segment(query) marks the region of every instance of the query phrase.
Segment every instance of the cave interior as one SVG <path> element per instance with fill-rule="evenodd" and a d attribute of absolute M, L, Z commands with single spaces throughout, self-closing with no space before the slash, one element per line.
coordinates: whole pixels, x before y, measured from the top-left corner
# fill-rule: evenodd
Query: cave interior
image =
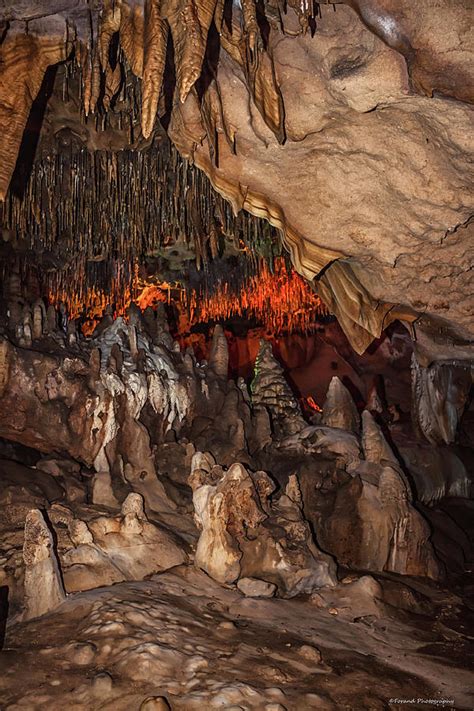
<path fill-rule="evenodd" d="M 474 231 L 472 190 L 473 10 L 471 0 L 325 0 L 62 0 L 3 0 L 0 4 L 0 704 L 2 710 L 227 711 L 388 710 L 407 704 L 416 708 L 473 709 L 474 375 Z"/>

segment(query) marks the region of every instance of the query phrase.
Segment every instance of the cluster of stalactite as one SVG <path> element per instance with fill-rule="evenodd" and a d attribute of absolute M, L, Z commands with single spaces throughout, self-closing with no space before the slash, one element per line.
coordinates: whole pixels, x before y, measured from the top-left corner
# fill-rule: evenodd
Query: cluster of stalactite
<path fill-rule="evenodd" d="M 184 283 L 159 281 L 155 278 L 147 280 L 140 277 L 138 265 L 132 270 L 124 270 L 120 264 L 108 290 L 94 288 L 79 294 L 67 289 L 49 290 L 48 300 L 57 305 L 64 304 L 70 319 L 81 320 L 83 334 L 90 335 L 108 308 L 116 317 L 125 315 L 131 302 L 136 303 L 143 312 L 148 307 L 155 308 L 159 302 L 169 304 L 176 313 L 177 335 L 182 335 L 198 324 L 225 321 L 240 318 L 256 322 L 268 332 L 277 335 L 283 333 L 307 333 L 314 329 L 320 317 L 329 315 L 326 308 L 307 282 L 292 269 L 284 258 L 275 258 L 271 266 L 262 258 L 255 269 L 247 265 L 247 270 L 238 263 L 234 266 L 232 279 L 228 279 L 224 270 L 218 281 L 214 275 L 204 275 L 197 284 L 188 279 Z"/>
<path fill-rule="evenodd" d="M 183 103 L 194 86 L 199 96 L 203 120 L 212 148 L 213 160 L 218 162 L 217 133 L 221 131 L 232 146 L 234 139 L 232 131 L 224 122 L 218 88 L 211 69 L 212 37 L 242 66 L 249 90 L 263 118 L 281 143 L 285 138 L 283 101 L 276 81 L 272 57 L 261 29 L 269 22 L 266 14 L 278 16 L 279 6 L 269 7 L 268 13 L 257 7 L 253 0 L 244 0 L 238 12 L 240 19 L 238 25 L 228 21 L 233 8 L 222 1 L 167 0 L 162 3 L 146 0 L 132 3 L 125 0 L 105 0 L 70 17 L 57 13 L 49 23 L 41 23 L 41 15 L 27 24 L 24 35 L 18 33 L 16 28 L 6 36 L 2 49 L 2 62 L 5 68 L 3 86 L 17 82 L 15 120 L 9 127 L 7 159 L 0 171 L 0 199 L 4 197 L 13 170 L 31 105 L 39 90 L 48 66 L 72 58 L 81 72 L 81 103 L 85 115 L 99 115 L 114 105 L 123 89 L 127 65 L 141 82 L 139 105 L 133 100 L 134 110 L 139 111 L 142 135 L 147 140 L 153 133 L 161 97 L 176 98 Z M 306 27 L 316 5 L 296 2 L 294 6 Z M 199 83 L 206 72 L 209 80 Z M 15 20 L 17 13 L 12 9 L 11 14 Z M 15 62 L 20 54 L 21 62 Z"/>
<path fill-rule="evenodd" d="M 314 328 L 316 318 L 328 313 L 320 299 L 312 290 L 309 284 L 292 269 L 288 267 L 284 258 L 278 258 L 274 262 L 272 271 L 263 260 L 259 273 L 252 275 L 237 291 L 228 280 L 222 280 L 211 293 L 193 290 L 190 295 L 188 304 L 190 323 L 198 323 L 226 320 L 238 317 L 254 319 L 272 333 L 293 332 L 306 333 Z"/>
<path fill-rule="evenodd" d="M 221 254 L 229 244 L 236 250 L 249 249 L 257 260 L 260 255 L 270 258 L 281 250 L 276 232 L 267 222 L 242 211 L 235 216 L 228 202 L 214 191 L 207 177 L 180 155 L 167 139 L 155 142 L 146 151 L 89 151 L 84 147 L 77 150 L 55 151 L 35 161 L 23 195 L 9 192 L 4 210 L 3 227 L 22 241 L 36 254 L 54 254 L 73 269 L 64 271 L 64 283 L 69 285 L 74 274 L 81 272 L 80 283 L 85 269 L 79 262 L 117 259 L 130 262 L 143 259 L 145 255 L 158 254 L 178 243 L 195 253 L 197 269 Z M 102 286 L 88 282 L 87 288 Z"/>

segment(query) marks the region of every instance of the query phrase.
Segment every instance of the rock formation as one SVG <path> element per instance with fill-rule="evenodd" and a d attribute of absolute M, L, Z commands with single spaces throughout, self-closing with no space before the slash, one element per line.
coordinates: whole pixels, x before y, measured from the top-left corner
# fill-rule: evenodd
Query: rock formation
<path fill-rule="evenodd" d="M 414 353 L 412 360 L 412 403 L 414 419 L 427 440 L 433 444 L 441 443 L 448 444 L 454 442 L 459 422 L 467 402 L 472 382 L 472 368 L 468 362 L 450 364 L 435 363 L 428 367 L 424 367 L 419 364 Z"/>
<path fill-rule="evenodd" d="M 227 379 L 229 362 L 229 357 L 227 340 L 222 327 L 218 323 L 214 329 L 211 349 L 209 359 L 209 366 L 218 377 Z"/>
<path fill-rule="evenodd" d="M 123 502 L 120 514 L 115 516 L 105 515 L 89 518 L 85 521 L 66 513 L 70 543 L 66 540 L 62 541 L 61 562 L 63 566 L 65 586 L 70 592 L 95 588 L 125 580 L 135 580 L 185 563 L 187 559 L 182 542 L 157 526 L 149 522 L 144 511 L 143 497 L 136 493 L 130 493 Z"/>
<path fill-rule="evenodd" d="M 156 0 L 26 0 L 0 4 L 0 651 L 5 645 L 10 673 L 0 675 L 0 697 L 5 708 L 89 709 L 281 709 L 384 708 L 394 700 L 417 698 L 472 709 L 466 661 L 472 656 L 466 575 L 472 568 L 474 405 L 472 396 L 474 345 L 472 178 L 469 141 L 474 93 L 468 0 L 444 3 L 433 0 L 323 0 L 319 2 Z"/>
<path fill-rule="evenodd" d="M 379 622 L 405 640 L 403 626 L 410 615 L 429 614 L 413 590 L 429 589 L 419 578 L 431 578 L 443 585 L 445 569 L 463 573 L 471 549 L 463 518 L 472 486 L 463 448 L 436 447 L 416 438 L 406 410 L 395 423 L 364 409 L 361 419 L 347 389 L 328 372 L 324 424 L 308 424 L 268 344 L 262 344 L 249 399 L 245 385 L 228 379 L 227 370 L 178 351 L 163 321 L 129 308 L 127 322 L 108 313 L 95 334 L 69 343 L 59 325 L 35 338 L 31 348 L 17 343 L 26 333 L 2 335 L 0 404 L 18 402 L 18 408 L 0 418 L 2 434 L 8 439 L 0 440 L 0 539 L 2 543 L 1 591 L 8 589 L 11 612 L 7 618 L 8 645 L 29 632 L 18 620 L 36 618 L 49 649 L 55 649 L 56 623 L 77 625 L 61 648 L 62 659 L 86 681 L 70 697 L 92 706 L 119 698 L 125 680 L 133 680 L 133 695 L 124 695 L 124 704 L 154 706 L 162 692 L 194 709 L 230 702 L 261 708 L 272 699 L 294 698 L 296 706 L 321 708 L 321 696 L 300 691 L 301 680 L 318 673 L 332 685 L 334 673 L 325 660 L 325 646 L 311 638 L 314 620 L 323 621 L 323 642 L 338 649 L 357 633 L 357 656 L 374 634 L 379 638 Z M 245 656 L 258 619 L 265 621 L 266 630 L 245 666 L 254 676 L 263 658 L 262 691 L 220 685 L 204 654 L 232 660 L 234 674 Z M 25 681 L 25 691 L 14 692 L 30 705 L 45 699 Z M 284 638 L 280 649 L 274 640 L 290 627 L 295 616 L 302 620 L 298 634 Z M 52 616 L 61 604 L 48 633 L 41 626 L 41 615 Z M 64 704 L 62 685 L 49 696 Z M 202 621 L 193 610 L 196 598 L 204 608 Z M 201 628 L 205 641 L 190 642 Z M 409 393 L 409 369 L 401 373 Z M 8 699 L 13 698 L 9 680 L 4 681 Z M 220 353 L 228 354 L 218 330 Z M 50 324 L 60 323 L 50 312 Z M 415 633 L 417 656 L 422 657 Z"/>
<path fill-rule="evenodd" d="M 334 376 L 330 383 L 323 409 L 323 416 L 322 423 L 327 426 L 354 432 L 356 434 L 359 430 L 359 416 L 354 402 L 349 392 L 337 376 Z"/>
<path fill-rule="evenodd" d="M 286 491 L 273 506 L 268 500 L 274 488 L 273 482 L 264 472 L 250 473 L 240 464 L 233 464 L 225 473 L 206 458 L 202 469 L 203 458 L 195 456 L 190 479 L 197 522 L 202 531 L 196 548 L 195 563 L 217 581 L 224 583 L 236 583 L 248 595 L 252 589 L 256 596 L 269 594 L 277 588 L 279 596 L 290 597 L 303 592 L 308 593 L 321 586 L 335 584 L 335 571 L 333 562 L 318 550 L 312 539 L 311 531 L 301 512 L 301 501 L 293 499 L 297 484 L 289 484 Z M 262 587 L 262 581 L 274 587 Z M 254 579 L 260 584 L 248 582 Z"/>
<path fill-rule="evenodd" d="M 398 462 L 391 448 L 388 444 L 379 426 L 372 415 L 368 410 L 364 410 L 362 414 L 362 446 L 364 457 L 366 461 L 378 464 L 385 462 L 396 465 Z"/>
<path fill-rule="evenodd" d="M 24 619 L 38 617 L 54 610 L 65 598 L 65 593 L 56 556 L 53 545 L 53 538 L 50 530 L 40 510 L 31 510 L 26 517 L 24 538 L 23 555 L 25 566 L 25 574 Z"/>
<path fill-rule="evenodd" d="M 255 364 L 254 377 L 251 384 L 251 399 L 253 408 L 257 411 L 265 410 L 269 413 L 271 421 L 277 436 L 292 434 L 302 429 L 305 425 L 299 405 L 284 376 L 283 369 L 273 355 L 270 343 L 262 339 L 260 343 L 260 348 Z"/>

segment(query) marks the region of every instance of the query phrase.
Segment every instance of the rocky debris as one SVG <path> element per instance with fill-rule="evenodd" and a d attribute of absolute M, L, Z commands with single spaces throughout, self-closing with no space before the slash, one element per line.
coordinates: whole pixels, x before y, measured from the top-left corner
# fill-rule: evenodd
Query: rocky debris
<path fill-rule="evenodd" d="M 191 472 L 189 483 L 192 488 L 196 519 L 201 532 L 196 551 L 195 564 L 221 583 L 231 583 L 243 578 L 254 578 L 276 585 L 280 596 L 293 596 L 303 592 L 310 592 L 319 586 L 335 584 L 335 567 L 332 561 L 318 550 L 313 540 L 309 526 L 302 515 L 299 491 L 294 479 L 288 484 L 287 492 L 281 496 L 273 507 L 268 498 L 274 489 L 274 484 L 265 472 L 250 473 L 240 464 L 234 464 L 225 472 L 218 472 L 209 460 L 205 459 L 205 469 L 201 466 Z"/>
<path fill-rule="evenodd" d="M 306 426 L 299 405 L 284 376 L 283 369 L 273 355 L 271 343 L 261 338 L 259 351 L 254 368 L 254 377 L 251 384 L 251 400 L 254 411 L 265 410 L 269 413 L 276 437 L 294 434 Z"/>
<path fill-rule="evenodd" d="M 261 597 L 265 598 L 274 596 L 277 589 L 276 585 L 254 578 L 243 577 L 237 581 L 237 588 L 247 597 Z"/>
<path fill-rule="evenodd" d="M 50 612 L 63 602 L 65 598 L 65 594 L 58 563 L 54 549 L 53 536 L 41 512 L 35 508 L 26 515 L 23 551 L 25 567 L 24 587 L 25 587 L 23 619 L 29 619 L 41 616 Z"/>
<path fill-rule="evenodd" d="M 344 430 L 358 434 L 360 427 L 360 418 L 355 404 L 348 390 L 337 376 L 334 376 L 330 383 L 323 409 L 322 424 L 326 426 Z"/>

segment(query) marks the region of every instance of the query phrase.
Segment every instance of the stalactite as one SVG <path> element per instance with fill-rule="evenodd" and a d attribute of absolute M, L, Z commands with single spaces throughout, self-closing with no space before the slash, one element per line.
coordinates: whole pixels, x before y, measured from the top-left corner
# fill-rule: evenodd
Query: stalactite
<path fill-rule="evenodd" d="M 145 27 L 144 50 L 144 60 L 142 90 L 142 116 L 141 120 L 142 132 L 146 139 L 150 136 L 153 128 L 157 111 L 166 57 L 166 50 L 168 38 L 168 24 L 161 18 L 157 0 L 148 0 L 145 4 Z"/>
<path fill-rule="evenodd" d="M 208 32 L 212 21 L 217 0 L 202 0 L 198 3 L 194 0 L 165 0 L 162 4 L 162 13 L 170 25 L 174 46 L 177 87 L 177 93 L 180 101 L 184 102 L 191 89 L 200 76 L 206 49 Z"/>

